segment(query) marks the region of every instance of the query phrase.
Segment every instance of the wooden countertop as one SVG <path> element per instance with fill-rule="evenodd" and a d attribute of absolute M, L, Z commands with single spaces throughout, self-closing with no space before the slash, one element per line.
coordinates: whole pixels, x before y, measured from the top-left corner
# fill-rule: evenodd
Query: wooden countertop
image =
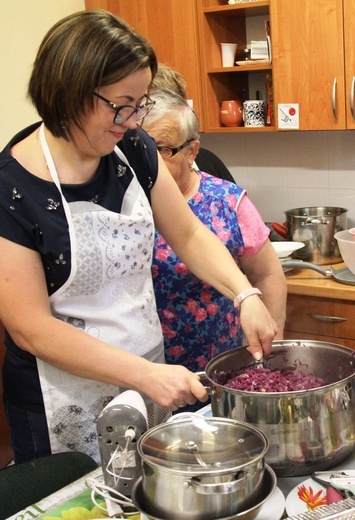
<path fill-rule="evenodd" d="M 337 281 L 335 279 L 332 275 L 325 276 L 311 269 L 294 269 L 285 273 L 287 281 L 288 294 L 294 294 L 327 298 L 355 301 L 355 286 L 347 285 Z M 346 267 L 345 263 L 333 264 L 334 269 Z M 330 266 L 321 266 L 327 268 Z"/>

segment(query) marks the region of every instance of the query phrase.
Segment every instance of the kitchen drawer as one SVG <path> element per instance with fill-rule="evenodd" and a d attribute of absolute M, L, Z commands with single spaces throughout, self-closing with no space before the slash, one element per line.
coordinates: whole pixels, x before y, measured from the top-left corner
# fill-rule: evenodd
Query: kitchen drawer
<path fill-rule="evenodd" d="M 322 342 L 333 343 L 350 348 L 355 350 L 355 340 L 351 339 L 334 337 L 330 336 L 325 336 L 314 334 L 310 334 L 292 331 L 284 331 L 284 340 L 298 340 L 302 341 L 302 340 L 306 341 L 307 340 L 318 341 Z"/>
<path fill-rule="evenodd" d="M 355 302 L 344 300 L 312 297 L 289 294 L 287 301 L 287 313 L 285 329 L 287 331 L 309 334 L 314 338 L 315 334 L 335 338 L 345 338 L 351 340 L 355 340 Z"/>

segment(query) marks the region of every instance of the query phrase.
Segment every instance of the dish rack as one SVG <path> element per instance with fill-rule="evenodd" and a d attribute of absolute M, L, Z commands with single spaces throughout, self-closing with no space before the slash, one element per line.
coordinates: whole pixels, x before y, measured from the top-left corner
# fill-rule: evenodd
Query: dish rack
<path fill-rule="evenodd" d="M 322 506 L 312 511 L 308 511 L 291 517 L 288 517 L 284 520 L 355 520 L 355 497 L 351 497 L 340 501 L 330 505 Z"/>

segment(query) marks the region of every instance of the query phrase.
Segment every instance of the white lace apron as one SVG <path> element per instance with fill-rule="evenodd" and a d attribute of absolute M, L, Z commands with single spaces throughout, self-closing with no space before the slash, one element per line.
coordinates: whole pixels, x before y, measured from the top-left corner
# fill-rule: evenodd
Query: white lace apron
<path fill-rule="evenodd" d="M 84 201 L 69 203 L 65 200 L 50 151 L 46 142 L 42 125 L 40 129 L 40 140 L 51 176 L 60 192 L 69 228 L 71 251 L 71 271 L 67 282 L 49 298 L 53 315 L 81 329 L 86 333 L 107 343 L 152 361 L 164 362 L 163 339 L 156 308 L 151 275 L 151 263 L 154 235 L 154 225 L 149 203 L 133 171 L 133 178 L 124 196 L 121 213 L 112 212 L 92 202 Z M 124 389 L 71 375 L 37 358 L 37 363 L 49 431 L 52 452 L 72 450 L 88 453 L 99 462 L 99 452 L 96 430 L 96 419 L 104 406 Z M 170 415 L 144 396 L 147 406 L 150 426 L 166 419 Z M 116 147 L 116 154 L 130 167 L 123 153 Z"/>

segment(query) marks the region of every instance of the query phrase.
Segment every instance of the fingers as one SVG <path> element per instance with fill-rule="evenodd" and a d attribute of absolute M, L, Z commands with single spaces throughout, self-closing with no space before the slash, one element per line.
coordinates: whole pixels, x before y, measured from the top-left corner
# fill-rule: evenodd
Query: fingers
<path fill-rule="evenodd" d="M 241 322 L 247 341 L 248 345 L 247 349 L 257 361 L 271 353 L 272 343 L 278 331 L 277 325 L 261 301 L 250 302 L 247 298 L 243 303 L 241 310 Z M 253 302 L 253 306 L 249 305 Z"/>
<path fill-rule="evenodd" d="M 187 405 L 194 405 L 198 399 L 203 402 L 208 399 L 207 391 L 201 383 L 198 375 L 181 366 L 166 365 L 162 364 L 152 363 L 149 367 L 149 377 L 144 380 L 146 392 L 157 404 L 170 411 L 175 411 Z M 154 384 L 150 384 L 153 380 Z"/>

